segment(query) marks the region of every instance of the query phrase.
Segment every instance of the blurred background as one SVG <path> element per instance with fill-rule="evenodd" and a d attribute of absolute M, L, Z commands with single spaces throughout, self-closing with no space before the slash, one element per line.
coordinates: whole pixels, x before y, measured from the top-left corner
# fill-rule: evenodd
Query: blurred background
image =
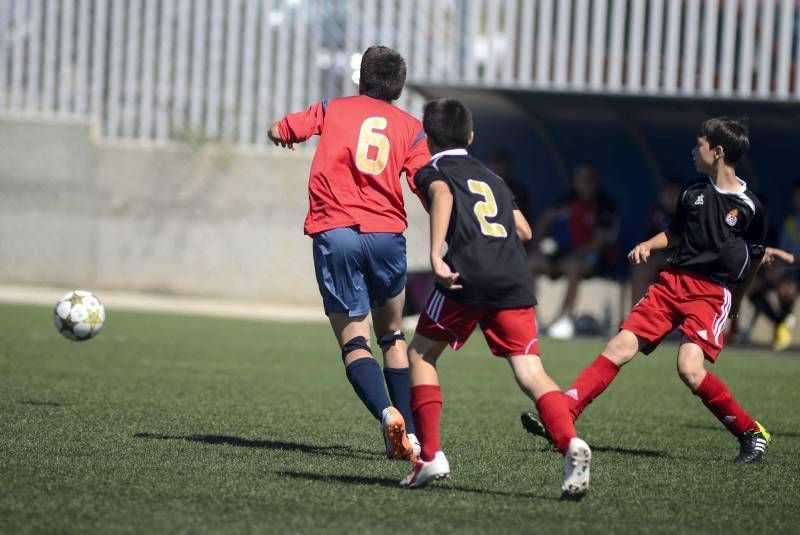
<path fill-rule="evenodd" d="M 361 51 L 375 43 L 399 49 L 408 62 L 408 87 L 397 105 L 417 115 L 427 98 L 455 96 L 472 107 L 477 128 L 473 152 L 509 181 L 540 239 L 530 246 L 532 276 L 538 276 L 539 317 L 553 335 L 611 330 L 645 289 L 654 273 L 632 272 L 623 257 L 629 248 L 667 224 L 677 186 L 695 177 L 690 153 L 699 124 L 711 115 L 746 117 L 751 127 L 751 151 L 736 170 L 769 206 L 770 244 L 800 249 L 800 173 L 796 165 L 800 134 L 800 2 L 793 0 L 0 0 L 0 282 L 6 290 L 53 287 L 189 296 L 300 307 L 319 305 L 309 240 L 301 234 L 307 199 L 306 182 L 314 142 L 291 152 L 268 146 L 264 132 L 272 121 L 317 101 L 356 93 Z M 793 333 L 797 272 L 780 268 L 765 271 L 735 336 L 776 345 L 780 324 Z M 427 220 L 416 200 L 409 196 L 409 313 L 413 313 L 427 292 Z M 579 249 L 583 263 L 577 273 L 566 260 Z"/>

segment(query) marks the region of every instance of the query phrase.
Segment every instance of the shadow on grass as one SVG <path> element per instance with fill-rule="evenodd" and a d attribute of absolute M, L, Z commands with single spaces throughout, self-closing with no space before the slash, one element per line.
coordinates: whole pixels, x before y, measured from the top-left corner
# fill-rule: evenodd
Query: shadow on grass
<path fill-rule="evenodd" d="M 320 474 L 305 472 L 284 470 L 276 472 L 277 476 L 314 481 L 343 483 L 357 485 L 376 485 L 400 489 L 398 479 L 363 476 L 351 476 L 327 474 Z M 427 486 L 420 490 L 438 492 L 449 491 L 518 498 L 559 501 L 559 497 L 538 494 L 492 490 L 467 487 L 445 483 L 441 483 Z"/>
<path fill-rule="evenodd" d="M 319 446 L 294 442 L 271 440 L 253 440 L 240 437 L 224 435 L 171 435 L 151 433 L 135 433 L 134 438 L 170 440 L 182 440 L 212 445 L 227 445 L 239 447 L 292 451 L 311 454 L 347 457 L 364 460 L 376 460 L 386 458 L 382 454 L 375 452 L 370 452 L 340 445 L 328 446 Z"/>
<path fill-rule="evenodd" d="M 65 405 L 60 402 L 45 401 L 35 400 L 22 400 L 17 403 L 24 405 L 41 406 L 45 406 L 60 407 Z"/>
<path fill-rule="evenodd" d="M 603 452 L 614 453 L 633 456 L 647 457 L 654 458 L 652 457 L 671 458 L 671 456 L 666 451 L 642 449 L 635 449 L 619 447 L 610 447 L 594 445 L 590 445 L 593 452 Z"/>
<path fill-rule="evenodd" d="M 720 425 L 700 424 L 688 424 L 683 427 L 692 429 L 703 430 L 708 430 L 728 433 L 728 430 Z M 774 437 L 781 438 L 800 438 L 800 432 L 784 431 L 780 429 L 770 428 L 766 428 Z"/>

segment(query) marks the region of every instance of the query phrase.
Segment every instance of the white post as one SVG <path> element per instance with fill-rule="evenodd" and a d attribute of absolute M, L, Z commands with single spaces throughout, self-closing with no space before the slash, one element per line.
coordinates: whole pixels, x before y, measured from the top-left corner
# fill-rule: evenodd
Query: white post
<path fill-rule="evenodd" d="M 687 0 L 687 4 L 686 21 L 684 27 L 684 48 L 682 57 L 683 67 L 681 89 L 684 94 L 691 95 L 696 92 L 696 70 L 698 50 L 699 16 L 699 0 Z"/>
<path fill-rule="evenodd" d="M 190 0 L 179 0 L 178 6 L 176 36 L 175 73 L 173 89 L 172 118 L 173 128 L 184 128 L 187 123 L 186 119 L 188 94 L 189 62 L 190 32 L 191 20 Z"/>
<path fill-rule="evenodd" d="M 268 140 L 266 135 L 269 127 L 273 121 L 279 119 L 282 115 L 273 116 L 273 112 L 269 108 L 269 100 L 271 95 L 272 67 L 272 28 L 270 22 L 270 16 L 274 8 L 272 0 L 263 1 L 260 24 L 259 55 L 259 70 L 256 119 L 257 123 L 256 138 L 257 145 L 266 145 Z"/>
<path fill-rule="evenodd" d="M 482 78 L 482 82 L 487 85 L 494 84 L 497 80 L 497 62 L 496 64 L 497 53 L 495 46 L 499 32 L 498 25 L 500 19 L 499 14 L 500 7 L 499 0 L 487 0 L 486 9 L 487 7 L 486 28 L 487 56 Z"/>
<path fill-rule="evenodd" d="M 792 52 L 793 28 L 795 16 L 794 7 L 795 0 L 781 0 L 779 40 L 779 49 L 777 61 L 776 88 L 775 96 L 785 100 L 789 95 L 789 75 Z"/>
<path fill-rule="evenodd" d="M 237 118 L 236 112 L 237 102 L 237 81 L 240 59 L 239 41 L 241 36 L 240 27 L 242 4 L 241 0 L 230 0 L 228 7 L 228 21 L 226 32 L 226 39 L 225 80 L 223 92 L 223 117 L 222 134 L 225 140 L 233 141 Z M 305 63 L 305 58 L 296 60 Z"/>
<path fill-rule="evenodd" d="M 646 88 L 648 92 L 653 93 L 658 92 L 660 81 L 661 58 L 663 27 L 663 0 L 651 0 L 649 13 L 648 30 L 647 60 L 646 67 L 647 71 L 646 76 Z"/>
<path fill-rule="evenodd" d="M 119 112 L 121 89 L 123 51 L 125 39 L 124 30 L 125 0 L 114 0 L 112 6 L 112 16 L 110 40 L 111 44 L 111 49 L 109 63 L 109 84 L 107 100 L 106 135 L 112 139 L 119 136 Z"/>
<path fill-rule="evenodd" d="M 11 74 L 11 85 L 9 109 L 15 113 L 20 111 L 21 107 L 23 71 L 25 67 L 23 57 L 27 32 L 24 31 L 26 24 L 24 8 L 26 4 L 18 0 L 14 6 L 12 31 L 7 34 L 11 36 L 12 51 Z M 5 64 L 0 58 L 0 69 L 5 70 Z M 2 30 L 0 30 L 0 47 L 3 47 L 2 38 Z M 2 85 L 0 85 L 0 91 L 3 91 Z"/>
<path fill-rule="evenodd" d="M 726 0 L 724 5 L 723 22 L 723 30 L 721 48 L 722 59 L 721 63 L 720 72 L 719 94 L 723 96 L 731 96 L 733 89 L 735 43 L 737 28 L 737 20 L 738 0 Z"/>
<path fill-rule="evenodd" d="M 189 126 L 195 136 L 202 132 L 203 122 L 205 75 L 204 69 L 207 57 L 206 50 L 206 1 L 193 1 L 194 7 L 192 57 L 189 115 Z"/>
<path fill-rule="evenodd" d="M 715 1 L 704 1 L 704 26 L 703 33 L 704 37 L 701 81 L 701 92 L 705 95 L 711 95 L 714 91 L 714 76 L 718 67 L 718 63 L 716 59 L 718 32 L 718 3 Z"/>
<path fill-rule="evenodd" d="M 139 95 L 139 138 L 143 140 L 152 140 L 153 92 L 153 82 L 156 68 L 155 61 L 156 31 L 157 27 L 156 18 L 157 9 L 156 0 L 145 0 L 143 50 L 141 80 L 141 87 Z"/>
<path fill-rule="evenodd" d="M 61 36 L 60 43 L 58 102 L 57 110 L 60 115 L 68 115 L 71 111 L 71 101 L 73 93 L 74 75 L 73 61 L 72 57 L 73 53 L 73 39 L 74 33 L 73 24 L 74 0 L 62 0 L 61 5 L 60 36 Z"/>
<path fill-rule="evenodd" d="M 464 38 L 464 68 L 463 75 L 465 83 L 470 84 L 475 84 L 478 80 L 478 63 L 475 57 L 475 44 L 480 33 L 480 27 L 482 7 L 483 3 L 482 0 L 473 0 L 468 3 L 468 32 L 470 37 Z M 403 2 L 403 4 L 407 4 L 411 2 Z"/>
<path fill-rule="evenodd" d="M 90 0 L 80 0 L 78 8 L 78 32 L 77 55 L 74 110 L 76 114 L 80 116 L 85 116 L 88 107 L 87 96 L 87 92 L 89 81 L 87 74 L 89 53 L 89 40 L 91 33 L 89 8 Z"/>
<path fill-rule="evenodd" d="M 56 66 L 57 34 L 58 11 L 59 3 L 51 1 L 46 3 L 46 16 L 44 58 L 42 98 L 40 108 L 44 111 L 50 112 L 54 110 L 55 106 L 54 96 L 55 92 Z"/>
<path fill-rule="evenodd" d="M 634 93 L 639 93 L 641 89 L 642 79 L 642 61 L 644 46 L 645 4 L 644 0 L 633 0 L 632 4 L 631 19 L 629 33 L 628 54 L 627 77 L 627 88 Z"/>
<path fill-rule="evenodd" d="M 562 1 L 558 2 L 556 41 L 554 73 L 554 86 L 564 88 L 567 84 L 567 76 L 571 42 L 570 35 L 570 25 L 572 17 L 571 8 L 571 1 Z"/>
<path fill-rule="evenodd" d="M 614 0 L 612 7 L 612 19 L 611 38 L 609 58 L 610 63 L 607 88 L 612 92 L 619 91 L 622 86 L 622 71 L 624 56 L 623 48 L 625 35 L 626 17 L 626 11 L 627 5 L 626 0 Z"/>
<path fill-rule="evenodd" d="M 134 138 L 137 116 L 137 109 L 138 85 L 140 74 L 139 61 L 141 18 L 141 0 L 128 0 L 127 27 L 127 49 L 125 53 L 125 85 L 122 124 L 122 136 L 126 138 Z"/>
<path fill-rule="evenodd" d="M 430 25 L 430 0 L 418 0 L 415 12 L 416 20 L 414 38 L 414 56 L 412 70 L 415 78 L 421 79 L 429 73 L 428 52 L 430 49 L 428 36 Z"/>
<path fill-rule="evenodd" d="M 774 19 L 775 5 L 774 0 L 762 0 L 761 6 L 760 29 L 760 36 L 757 83 L 757 93 L 760 98 L 767 98 L 770 94 L 770 85 L 773 80 L 772 75 L 772 62 L 774 46 L 773 38 L 774 36 Z"/>
<path fill-rule="evenodd" d="M 96 121 L 101 122 L 103 113 L 103 107 L 105 80 L 107 66 L 106 61 L 106 50 L 109 45 L 109 41 L 107 38 L 107 24 L 108 0 L 95 0 L 95 11 L 92 23 L 93 29 L 92 61 L 91 68 L 91 101 L 89 111 L 91 115 Z"/>
<path fill-rule="evenodd" d="M 208 74 L 207 81 L 208 93 L 206 99 L 205 133 L 209 138 L 214 139 L 219 136 L 219 121 L 221 97 L 220 92 L 223 48 L 224 44 L 223 37 L 223 24 L 225 15 L 224 0 L 211 0 L 211 6 L 210 23 L 211 27 L 208 46 Z"/>
<path fill-rule="evenodd" d="M 307 49 L 307 43 L 308 37 L 307 30 L 309 19 L 309 7 L 307 2 L 293 6 L 294 28 L 294 43 L 292 56 L 294 59 L 291 66 L 291 95 L 289 108 L 293 111 L 305 108 L 311 104 L 306 97 L 306 79 L 305 74 L 309 61 Z"/>
<path fill-rule="evenodd" d="M 43 9 L 41 0 L 32 0 L 31 5 L 31 30 L 29 42 L 28 61 L 28 71 L 25 101 L 25 111 L 32 112 L 37 110 L 39 106 L 38 100 L 39 94 L 40 66 L 40 44 L 41 38 L 42 16 Z"/>
<path fill-rule="evenodd" d="M 518 19 L 517 2 L 513 0 L 505 0 L 503 24 L 503 33 L 505 37 L 505 48 L 502 56 L 503 60 L 502 69 L 502 79 L 505 84 L 510 85 L 514 78 L 514 68 L 515 60 L 520 52 L 518 45 L 517 23 Z"/>
<path fill-rule="evenodd" d="M 520 49 L 518 59 L 518 81 L 521 85 L 526 87 L 530 84 L 533 65 L 533 48 L 535 21 L 535 12 L 536 0 L 528 0 L 523 3 L 521 18 Z M 465 42 L 469 43 L 470 39 Z"/>
<path fill-rule="evenodd" d="M 666 54 L 665 58 L 663 91 L 668 94 L 675 93 L 677 89 L 678 74 L 679 42 L 681 27 L 681 15 L 682 3 L 674 0 L 667 3 L 669 7 L 667 21 Z"/>
<path fill-rule="evenodd" d="M 239 111 L 239 125 L 238 142 L 242 145 L 253 143 L 253 128 L 254 124 L 253 109 L 253 99 L 256 75 L 256 40 L 258 8 L 257 0 L 246 0 L 245 10 L 243 42 L 242 46 L 243 52 L 242 77 L 239 100 L 240 104 Z M 264 135 L 264 131 L 259 134 Z"/>
<path fill-rule="evenodd" d="M 274 96 L 272 110 L 273 116 L 277 118 L 291 112 L 295 112 L 300 110 L 291 110 L 288 106 L 287 90 L 289 71 L 289 28 L 287 0 L 280 1 L 280 11 L 282 14 L 282 22 L 278 29 L 276 55 L 276 61 L 274 81 Z"/>
<path fill-rule="evenodd" d="M 158 80 L 156 85 L 157 97 L 155 124 L 155 141 L 164 142 L 169 134 L 170 103 L 172 75 L 173 53 L 173 25 L 175 21 L 175 1 L 166 0 L 161 2 L 159 48 L 158 53 Z"/>
<path fill-rule="evenodd" d="M 552 0 L 540 0 L 539 6 L 537 40 L 537 52 L 535 84 L 540 87 L 546 87 L 550 85 L 551 78 L 550 74 L 551 68 L 551 54 L 553 14 Z"/>
<path fill-rule="evenodd" d="M 590 86 L 592 90 L 599 91 L 603 89 L 604 85 L 606 42 L 606 23 L 607 7 L 606 0 L 594 0 L 592 12 L 592 24 L 590 78 Z"/>
<path fill-rule="evenodd" d="M 757 12 L 756 13 L 757 1 L 744 2 L 744 13 L 740 41 L 739 56 L 740 60 L 739 65 L 737 91 L 738 95 L 744 97 L 749 96 L 752 92 L 753 57 L 754 39 L 755 28 Z"/>
<path fill-rule="evenodd" d="M 571 73 L 571 83 L 573 88 L 578 89 L 583 89 L 586 84 L 587 47 L 588 35 L 588 21 L 589 17 L 588 4 L 588 0 L 576 0 L 575 7 L 575 13 L 573 37 L 573 47 Z"/>

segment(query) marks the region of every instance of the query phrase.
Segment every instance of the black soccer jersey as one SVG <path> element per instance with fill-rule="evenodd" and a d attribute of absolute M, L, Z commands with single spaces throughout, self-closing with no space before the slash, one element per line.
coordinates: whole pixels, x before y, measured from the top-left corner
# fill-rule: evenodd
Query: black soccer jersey
<path fill-rule="evenodd" d="M 415 176 L 416 185 L 429 201 L 428 191 L 431 184 L 438 179 L 447 183 L 453 195 L 453 208 L 446 237 L 448 249 L 443 260 L 460 276 L 459 281 L 464 287 L 458 290 L 447 290 L 439 285 L 438 289 L 451 298 L 468 305 L 491 308 L 512 308 L 536 305 L 531 278 L 527 265 L 527 258 L 522 243 L 517 236 L 513 212 L 516 208 L 514 197 L 506 183 L 463 149 L 453 149 L 438 153 L 427 165 L 419 170 Z"/>
<path fill-rule="evenodd" d="M 740 190 L 735 192 L 722 192 L 709 178 L 686 185 L 680 196 L 675 216 L 670 226 L 670 243 L 677 246 L 676 252 L 669 261 L 670 265 L 711 276 L 725 282 L 735 283 L 745 278 L 749 270 L 752 258 L 759 258 L 763 255 L 766 232 L 766 220 L 762 204 L 742 180 Z"/>

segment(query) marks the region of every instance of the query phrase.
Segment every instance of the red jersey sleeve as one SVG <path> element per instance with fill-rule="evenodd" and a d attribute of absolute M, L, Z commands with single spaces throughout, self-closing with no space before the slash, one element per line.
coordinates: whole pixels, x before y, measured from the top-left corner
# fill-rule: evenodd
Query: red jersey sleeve
<path fill-rule="evenodd" d="M 323 126 L 327 102 L 324 100 L 311 106 L 306 110 L 288 115 L 279 121 L 278 126 L 281 139 L 288 143 L 296 143 L 305 141 L 314 135 L 320 134 Z"/>
<path fill-rule="evenodd" d="M 421 130 L 414 140 L 403 164 L 403 169 L 408 184 L 411 191 L 426 205 L 424 195 L 419 189 L 416 184 L 414 178 L 418 170 L 424 166 L 430 161 L 431 157 L 425 138 L 424 131 Z"/>

